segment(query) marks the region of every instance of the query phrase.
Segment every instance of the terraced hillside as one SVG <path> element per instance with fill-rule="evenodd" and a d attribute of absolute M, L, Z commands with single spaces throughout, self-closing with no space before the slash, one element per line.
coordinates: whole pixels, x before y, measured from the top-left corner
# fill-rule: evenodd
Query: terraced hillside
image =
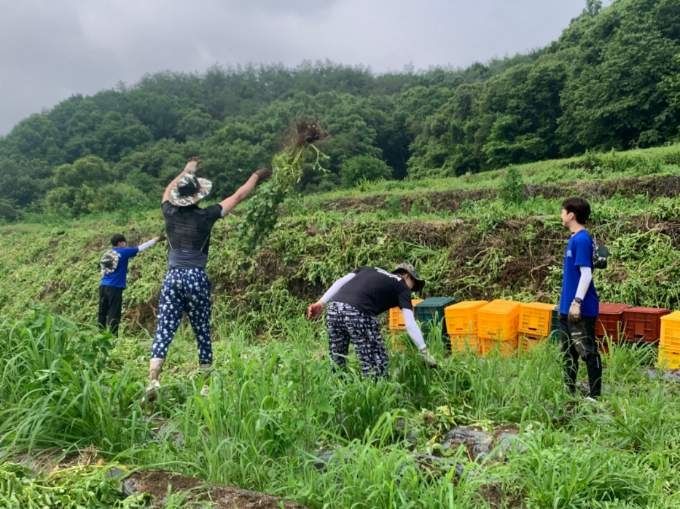
<path fill-rule="evenodd" d="M 214 283 L 215 371 L 207 378 L 195 372 L 195 348 L 189 328 L 182 329 L 175 342 L 157 406 L 140 405 L 149 339 L 165 261 L 163 248 L 155 247 L 132 261 L 123 332 L 118 340 L 93 329 L 98 278 L 97 261 L 113 231 L 123 231 L 133 243 L 161 230 L 160 213 L 98 217 L 56 224 L 19 224 L 0 227 L 5 246 L 0 259 L 0 507 L 142 507 L 151 502 L 143 490 L 172 508 L 200 504 L 227 508 L 230 499 L 274 508 L 280 501 L 237 489 L 261 491 L 307 507 L 678 507 L 680 450 L 679 384 L 652 370 L 655 351 L 616 345 L 605 356 L 604 399 L 594 405 L 569 396 L 562 387 L 560 354 L 553 343 L 513 358 L 459 356 L 445 357 L 436 330 L 427 339 L 442 366 L 427 371 L 403 336 L 390 338 L 390 378 L 377 382 L 363 380 L 352 370 L 344 379 L 332 373 L 325 356 L 325 335 L 321 326 L 302 319 L 303 307 L 337 277 L 362 264 L 388 267 L 406 258 L 414 262 L 428 281 L 425 294 L 555 301 L 566 234 L 559 221 L 559 204 L 565 196 L 578 194 L 593 201 L 592 232 L 611 249 L 610 268 L 595 273 L 602 299 L 680 309 L 680 144 L 657 149 L 586 156 L 519 166 L 514 181 L 508 169 L 443 180 L 388 182 L 289 201 L 279 226 L 263 248 L 252 256 L 239 253 L 230 233 L 239 219 L 238 212 L 215 228 L 208 269 Z M 208 397 L 199 395 L 204 382 L 210 386 Z"/>

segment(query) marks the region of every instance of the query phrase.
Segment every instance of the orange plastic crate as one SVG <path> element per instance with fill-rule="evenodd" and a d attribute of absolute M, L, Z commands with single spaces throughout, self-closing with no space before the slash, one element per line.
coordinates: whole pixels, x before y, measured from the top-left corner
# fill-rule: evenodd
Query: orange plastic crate
<path fill-rule="evenodd" d="M 676 353 L 680 354 L 680 311 L 676 311 L 660 318 L 660 339 L 659 348 L 672 353 Z"/>
<path fill-rule="evenodd" d="M 659 350 L 657 363 L 660 368 L 665 369 L 672 369 L 670 370 L 680 369 L 680 352 L 670 351 L 660 348 Z"/>
<path fill-rule="evenodd" d="M 399 307 L 389 308 L 388 315 L 388 330 L 405 330 L 405 324 L 403 314 Z M 412 306 L 414 306 L 422 301 L 422 299 L 412 299 Z"/>
<path fill-rule="evenodd" d="M 545 336 L 541 336 L 524 334 L 519 337 L 519 343 L 518 347 L 521 352 L 527 352 L 531 350 L 539 345 L 548 338 Z"/>
<path fill-rule="evenodd" d="M 518 340 L 516 335 L 514 340 L 500 341 L 489 339 L 480 339 L 481 349 L 481 353 L 483 356 L 487 356 L 495 352 L 502 357 L 510 357 L 516 354 L 518 349 Z"/>
<path fill-rule="evenodd" d="M 503 300 L 495 300 L 478 309 L 477 319 L 478 335 L 479 339 L 492 339 L 498 341 L 512 341 L 517 343 L 519 314 L 520 306 L 518 302 Z"/>
<path fill-rule="evenodd" d="M 452 336 L 462 336 L 477 335 L 477 313 L 480 308 L 489 302 L 488 301 L 464 301 L 445 307 L 444 312 L 447 332 Z"/>
<path fill-rule="evenodd" d="M 654 343 L 658 341 L 660 337 L 660 318 L 665 315 L 669 314 L 670 310 L 661 308 L 639 307 L 631 307 L 623 311 L 624 331 L 626 340 L 631 341 L 641 341 L 649 343 Z"/>
<path fill-rule="evenodd" d="M 545 337 L 549 335 L 551 330 L 552 314 L 555 307 L 554 304 L 536 303 L 522 303 L 520 306 L 518 332 L 534 336 L 541 336 Z"/>
<path fill-rule="evenodd" d="M 451 349 L 452 352 L 470 352 L 478 354 L 482 353 L 481 352 L 481 346 L 480 341 L 476 335 L 450 335 Z"/>

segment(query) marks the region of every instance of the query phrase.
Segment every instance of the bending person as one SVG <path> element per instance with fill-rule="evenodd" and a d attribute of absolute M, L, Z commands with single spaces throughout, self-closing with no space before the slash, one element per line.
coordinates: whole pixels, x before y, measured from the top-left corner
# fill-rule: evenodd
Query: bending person
<path fill-rule="evenodd" d="M 435 368 L 437 364 L 428 351 L 422 333 L 414 318 L 411 300 L 411 290 L 421 291 L 425 283 L 418 275 L 413 266 L 407 263 L 402 263 L 391 273 L 379 268 L 363 267 L 338 279 L 318 301 L 308 306 L 307 315 L 309 319 L 318 318 L 327 304 L 326 322 L 329 339 L 330 358 L 340 368 L 345 367 L 350 342 L 354 345 L 361 364 L 363 374 L 376 377 L 386 376 L 388 368 L 388 357 L 376 316 L 397 305 L 401 309 L 405 319 L 407 332 L 427 365 Z"/>
<path fill-rule="evenodd" d="M 213 359 L 210 328 L 211 308 L 210 294 L 211 285 L 205 270 L 208 255 L 211 231 L 216 221 L 223 217 L 250 194 L 258 183 L 272 175 L 269 169 L 257 169 L 241 187 L 218 204 L 201 208 L 196 204 L 210 193 L 212 184 L 209 180 L 195 177 L 198 166 L 198 159 L 191 159 L 184 169 L 166 188 L 163 195 L 161 208 L 165 220 L 166 234 L 169 246 L 168 265 L 159 300 L 156 332 L 152 346 L 149 368 L 149 384 L 147 388 L 147 399 L 152 401 L 160 384 L 160 374 L 169 348 L 184 312 L 186 312 L 197 340 L 199 364 L 202 369 L 210 368 Z"/>

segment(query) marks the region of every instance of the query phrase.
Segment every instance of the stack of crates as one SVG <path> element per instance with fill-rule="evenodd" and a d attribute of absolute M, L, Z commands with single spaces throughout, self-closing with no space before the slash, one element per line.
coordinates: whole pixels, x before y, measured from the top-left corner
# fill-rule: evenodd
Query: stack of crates
<path fill-rule="evenodd" d="M 467 351 L 477 353 L 481 353 L 481 346 L 478 338 L 477 319 L 477 314 L 479 309 L 489 302 L 482 300 L 480 301 L 463 301 L 459 303 L 448 306 L 444 309 L 446 328 L 450 339 L 451 351 L 458 352 L 463 352 Z"/>
<path fill-rule="evenodd" d="M 415 318 L 424 326 L 425 332 L 434 324 L 441 323 L 442 331 L 442 338 L 444 342 L 445 350 L 449 351 L 450 349 L 444 316 L 444 308 L 454 303 L 456 298 L 448 297 L 429 297 L 416 305 L 414 309 Z"/>
<path fill-rule="evenodd" d="M 613 343 L 617 343 L 623 338 L 624 322 L 623 312 L 631 306 L 626 304 L 610 303 L 600 303 L 599 308 L 598 317 L 596 322 L 595 333 L 597 339 L 601 341 L 607 338 Z"/>
<path fill-rule="evenodd" d="M 391 331 L 396 331 L 405 330 L 405 323 L 402 311 L 399 307 L 394 307 L 389 309 L 388 314 L 388 329 Z M 422 302 L 422 299 L 411 299 L 412 306 L 416 306 L 418 303 Z"/>
<path fill-rule="evenodd" d="M 631 307 L 623 310 L 624 331 L 626 340 L 631 342 L 654 343 L 658 342 L 660 335 L 660 319 L 664 316 L 669 314 L 671 310 L 660 308 L 638 307 Z"/>
<path fill-rule="evenodd" d="M 553 312 L 555 307 L 554 304 L 536 303 L 523 303 L 520 305 L 518 331 L 521 336 L 519 343 L 520 350 L 527 351 L 533 348 L 550 335 L 552 327 Z"/>
<path fill-rule="evenodd" d="M 660 337 L 658 357 L 658 364 L 660 368 L 673 370 L 680 369 L 680 311 L 676 311 L 660 318 Z"/>
<path fill-rule="evenodd" d="M 494 350 L 498 350 L 501 356 L 510 356 L 514 354 L 517 349 L 518 343 L 518 329 L 519 321 L 520 303 L 506 300 L 494 300 L 479 308 L 477 318 L 478 335 L 481 345 L 482 355 L 486 355 Z"/>

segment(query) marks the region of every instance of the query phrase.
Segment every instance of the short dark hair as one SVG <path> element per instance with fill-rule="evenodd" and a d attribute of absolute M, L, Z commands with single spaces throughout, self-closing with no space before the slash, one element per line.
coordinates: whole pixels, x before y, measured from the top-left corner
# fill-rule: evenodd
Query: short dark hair
<path fill-rule="evenodd" d="M 124 235 L 117 233 L 118 234 L 114 234 L 111 238 L 111 243 L 114 247 L 118 245 L 118 243 L 122 242 L 126 242 L 126 239 Z"/>
<path fill-rule="evenodd" d="M 585 199 L 578 197 L 573 197 L 565 200 L 562 204 L 562 208 L 568 212 L 574 213 L 575 218 L 578 223 L 584 225 L 589 219 L 591 211 L 590 204 Z"/>

